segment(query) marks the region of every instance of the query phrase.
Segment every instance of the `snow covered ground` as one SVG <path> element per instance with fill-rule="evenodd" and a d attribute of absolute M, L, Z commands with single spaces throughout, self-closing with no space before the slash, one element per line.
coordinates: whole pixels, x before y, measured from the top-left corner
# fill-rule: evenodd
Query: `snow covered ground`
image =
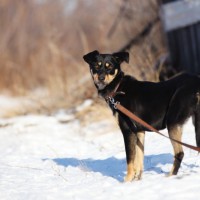
<path fill-rule="evenodd" d="M 171 177 L 165 177 L 171 168 L 173 159 L 172 148 L 170 141 L 154 133 L 147 132 L 145 142 L 145 167 L 142 180 L 129 183 L 123 183 L 123 179 L 126 169 L 124 146 L 122 136 L 119 130 L 113 125 L 114 118 L 108 119 L 83 126 L 80 121 L 70 113 L 60 112 L 52 116 L 30 115 L 0 120 L 0 199 L 5 200 L 52 200 L 56 199 L 63 200 L 103 200 L 105 199 L 142 200 L 146 199 L 151 200 L 175 200 L 184 199 L 191 200 L 198 199 L 200 194 L 200 158 L 197 152 L 185 148 L 185 156 L 178 175 Z M 191 119 L 184 128 L 183 141 L 195 145 L 194 134 L 194 130 L 192 126 Z"/>

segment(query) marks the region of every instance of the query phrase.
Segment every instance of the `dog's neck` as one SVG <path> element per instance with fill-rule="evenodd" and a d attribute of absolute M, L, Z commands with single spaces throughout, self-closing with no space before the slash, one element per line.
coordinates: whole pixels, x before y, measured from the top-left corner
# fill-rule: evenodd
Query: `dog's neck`
<path fill-rule="evenodd" d="M 121 70 L 117 76 L 116 76 L 112 82 L 103 89 L 102 90 L 98 90 L 98 94 L 104 98 L 105 98 L 116 92 L 117 92 L 118 88 L 119 88 L 122 81 L 124 77 L 124 74 Z"/>

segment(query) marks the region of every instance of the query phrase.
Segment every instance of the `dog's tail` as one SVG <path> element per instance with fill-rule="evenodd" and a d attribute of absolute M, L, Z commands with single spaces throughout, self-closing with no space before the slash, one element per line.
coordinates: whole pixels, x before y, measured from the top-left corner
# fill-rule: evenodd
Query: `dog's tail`
<path fill-rule="evenodd" d="M 195 127 L 196 139 L 196 143 L 199 148 L 200 146 L 200 94 L 198 91 L 196 94 L 197 101 L 196 108 L 194 116 L 193 121 Z"/>

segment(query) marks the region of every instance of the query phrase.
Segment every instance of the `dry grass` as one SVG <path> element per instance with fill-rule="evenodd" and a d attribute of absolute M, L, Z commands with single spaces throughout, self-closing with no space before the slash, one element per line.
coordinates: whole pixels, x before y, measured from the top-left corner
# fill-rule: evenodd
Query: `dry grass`
<path fill-rule="evenodd" d="M 81 101 L 87 98 L 96 98 L 97 95 L 91 79 L 87 65 L 82 61 L 82 56 L 92 50 L 97 49 L 101 52 L 115 52 L 123 46 L 135 35 L 150 21 L 154 19 L 158 14 L 156 0 L 126 0 L 125 10 L 113 34 L 108 38 L 109 30 L 117 16 L 120 7 L 123 1 L 117 0 L 102 0 L 100 5 L 98 0 L 92 1 L 50 0 L 46 1 L 34 0 L 0 0 L 0 68 L 1 72 L 0 77 L 0 91 L 7 91 L 15 95 L 27 95 L 31 92 L 41 87 L 47 91 L 46 97 L 38 102 L 50 98 L 52 102 L 43 104 L 52 108 L 67 106 Z M 134 74 L 137 78 L 144 79 L 154 79 L 155 72 L 153 68 L 153 64 L 160 54 L 164 51 L 160 28 L 160 24 L 157 24 L 149 36 L 144 40 L 130 50 L 131 56 L 131 61 L 129 66 L 124 66 L 125 70 Z"/>

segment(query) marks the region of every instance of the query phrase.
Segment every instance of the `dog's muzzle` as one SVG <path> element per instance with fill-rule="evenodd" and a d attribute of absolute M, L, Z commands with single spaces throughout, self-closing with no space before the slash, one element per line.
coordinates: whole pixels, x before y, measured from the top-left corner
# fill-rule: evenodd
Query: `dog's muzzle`
<path fill-rule="evenodd" d="M 101 81 L 97 82 L 96 81 L 96 85 L 97 85 L 99 90 L 101 90 L 105 88 L 107 84 L 103 82 L 99 82 Z"/>

